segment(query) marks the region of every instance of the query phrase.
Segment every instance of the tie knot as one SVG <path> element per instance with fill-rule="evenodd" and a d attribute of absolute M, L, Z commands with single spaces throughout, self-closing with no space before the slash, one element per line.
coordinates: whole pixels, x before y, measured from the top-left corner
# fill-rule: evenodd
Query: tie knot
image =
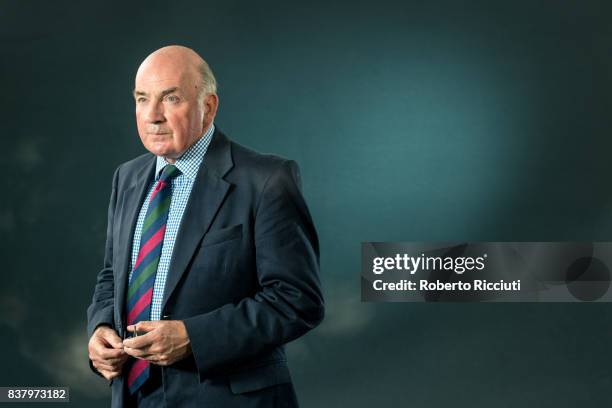
<path fill-rule="evenodd" d="M 168 181 L 182 173 L 181 172 L 176 166 L 172 165 L 166 165 L 163 169 L 160 178 L 161 181 Z"/>

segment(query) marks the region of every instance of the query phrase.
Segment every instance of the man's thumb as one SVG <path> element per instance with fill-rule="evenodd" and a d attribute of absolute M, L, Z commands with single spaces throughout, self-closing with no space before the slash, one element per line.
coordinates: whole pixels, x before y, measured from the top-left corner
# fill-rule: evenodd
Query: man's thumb
<path fill-rule="evenodd" d="M 150 321 L 139 321 L 136 326 L 139 332 L 147 332 L 152 330 L 156 328 L 157 323 Z"/>
<path fill-rule="evenodd" d="M 138 335 L 148 332 L 155 329 L 157 324 L 156 322 L 148 321 L 141 321 L 133 325 L 127 326 L 127 330 L 131 332 L 137 332 Z"/>
<path fill-rule="evenodd" d="M 108 342 L 110 343 L 113 348 L 122 348 L 123 346 L 121 338 L 119 337 L 115 331 L 108 331 L 108 333 L 105 337 Z"/>

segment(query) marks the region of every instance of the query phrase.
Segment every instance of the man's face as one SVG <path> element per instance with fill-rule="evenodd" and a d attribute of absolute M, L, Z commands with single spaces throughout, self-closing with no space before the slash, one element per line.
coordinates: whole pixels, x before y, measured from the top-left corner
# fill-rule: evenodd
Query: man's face
<path fill-rule="evenodd" d="M 183 63 L 166 58 L 158 58 L 143 64 L 137 73 L 134 94 L 136 105 L 136 116 L 138 131 L 142 142 L 146 149 L 155 155 L 165 157 L 172 162 L 178 158 L 193 144 L 197 141 L 212 120 L 209 114 L 206 104 L 198 101 L 197 74 Z"/>

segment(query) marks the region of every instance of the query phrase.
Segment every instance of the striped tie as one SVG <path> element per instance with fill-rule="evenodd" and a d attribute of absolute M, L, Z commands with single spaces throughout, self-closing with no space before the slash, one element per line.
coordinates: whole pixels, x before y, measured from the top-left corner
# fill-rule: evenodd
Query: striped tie
<path fill-rule="evenodd" d="M 133 269 L 128 288 L 126 307 L 127 311 L 127 325 L 133 325 L 141 321 L 150 319 L 151 304 L 155 277 L 161 253 L 163 241 L 171 200 L 171 179 L 181 173 L 174 165 L 166 165 L 151 195 L 148 208 L 142 228 L 139 253 Z M 131 364 L 128 375 L 128 386 L 130 393 L 134 394 L 149 377 L 149 362 L 141 359 L 131 359 Z"/>

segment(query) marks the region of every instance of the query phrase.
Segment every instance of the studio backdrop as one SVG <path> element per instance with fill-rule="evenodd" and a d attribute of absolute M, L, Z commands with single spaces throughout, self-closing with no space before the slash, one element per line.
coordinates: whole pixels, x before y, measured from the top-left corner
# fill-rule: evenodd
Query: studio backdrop
<path fill-rule="evenodd" d="M 214 124 L 236 141 L 251 148 L 293 159 L 300 165 L 303 191 L 319 235 L 326 316 L 321 326 L 286 347 L 299 402 L 305 407 L 603 407 L 612 404 L 612 308 L 609 303 L 364 302 L 361 294 L 362 242 L 601 242 L 612 241 L 612 3 L 605 1 L 448 1 L 253 2 L 224 0 L 169 2 L 84 2 L 0 1 L 2 157 L 0 328 L 0 386 L 69 386 L 72 406 L 108 407 L 111 393 L 106 381 L 90 372 L 87 356 L 86 312 L 103 259 L 107 209 L 113 172 L 118 165 L 145 152 L 136 131 L 132 93 L 137 66 L 153 50 L 176 43 L 193 48 L 208 61 L 219 82 L 220 108 Z"/>

